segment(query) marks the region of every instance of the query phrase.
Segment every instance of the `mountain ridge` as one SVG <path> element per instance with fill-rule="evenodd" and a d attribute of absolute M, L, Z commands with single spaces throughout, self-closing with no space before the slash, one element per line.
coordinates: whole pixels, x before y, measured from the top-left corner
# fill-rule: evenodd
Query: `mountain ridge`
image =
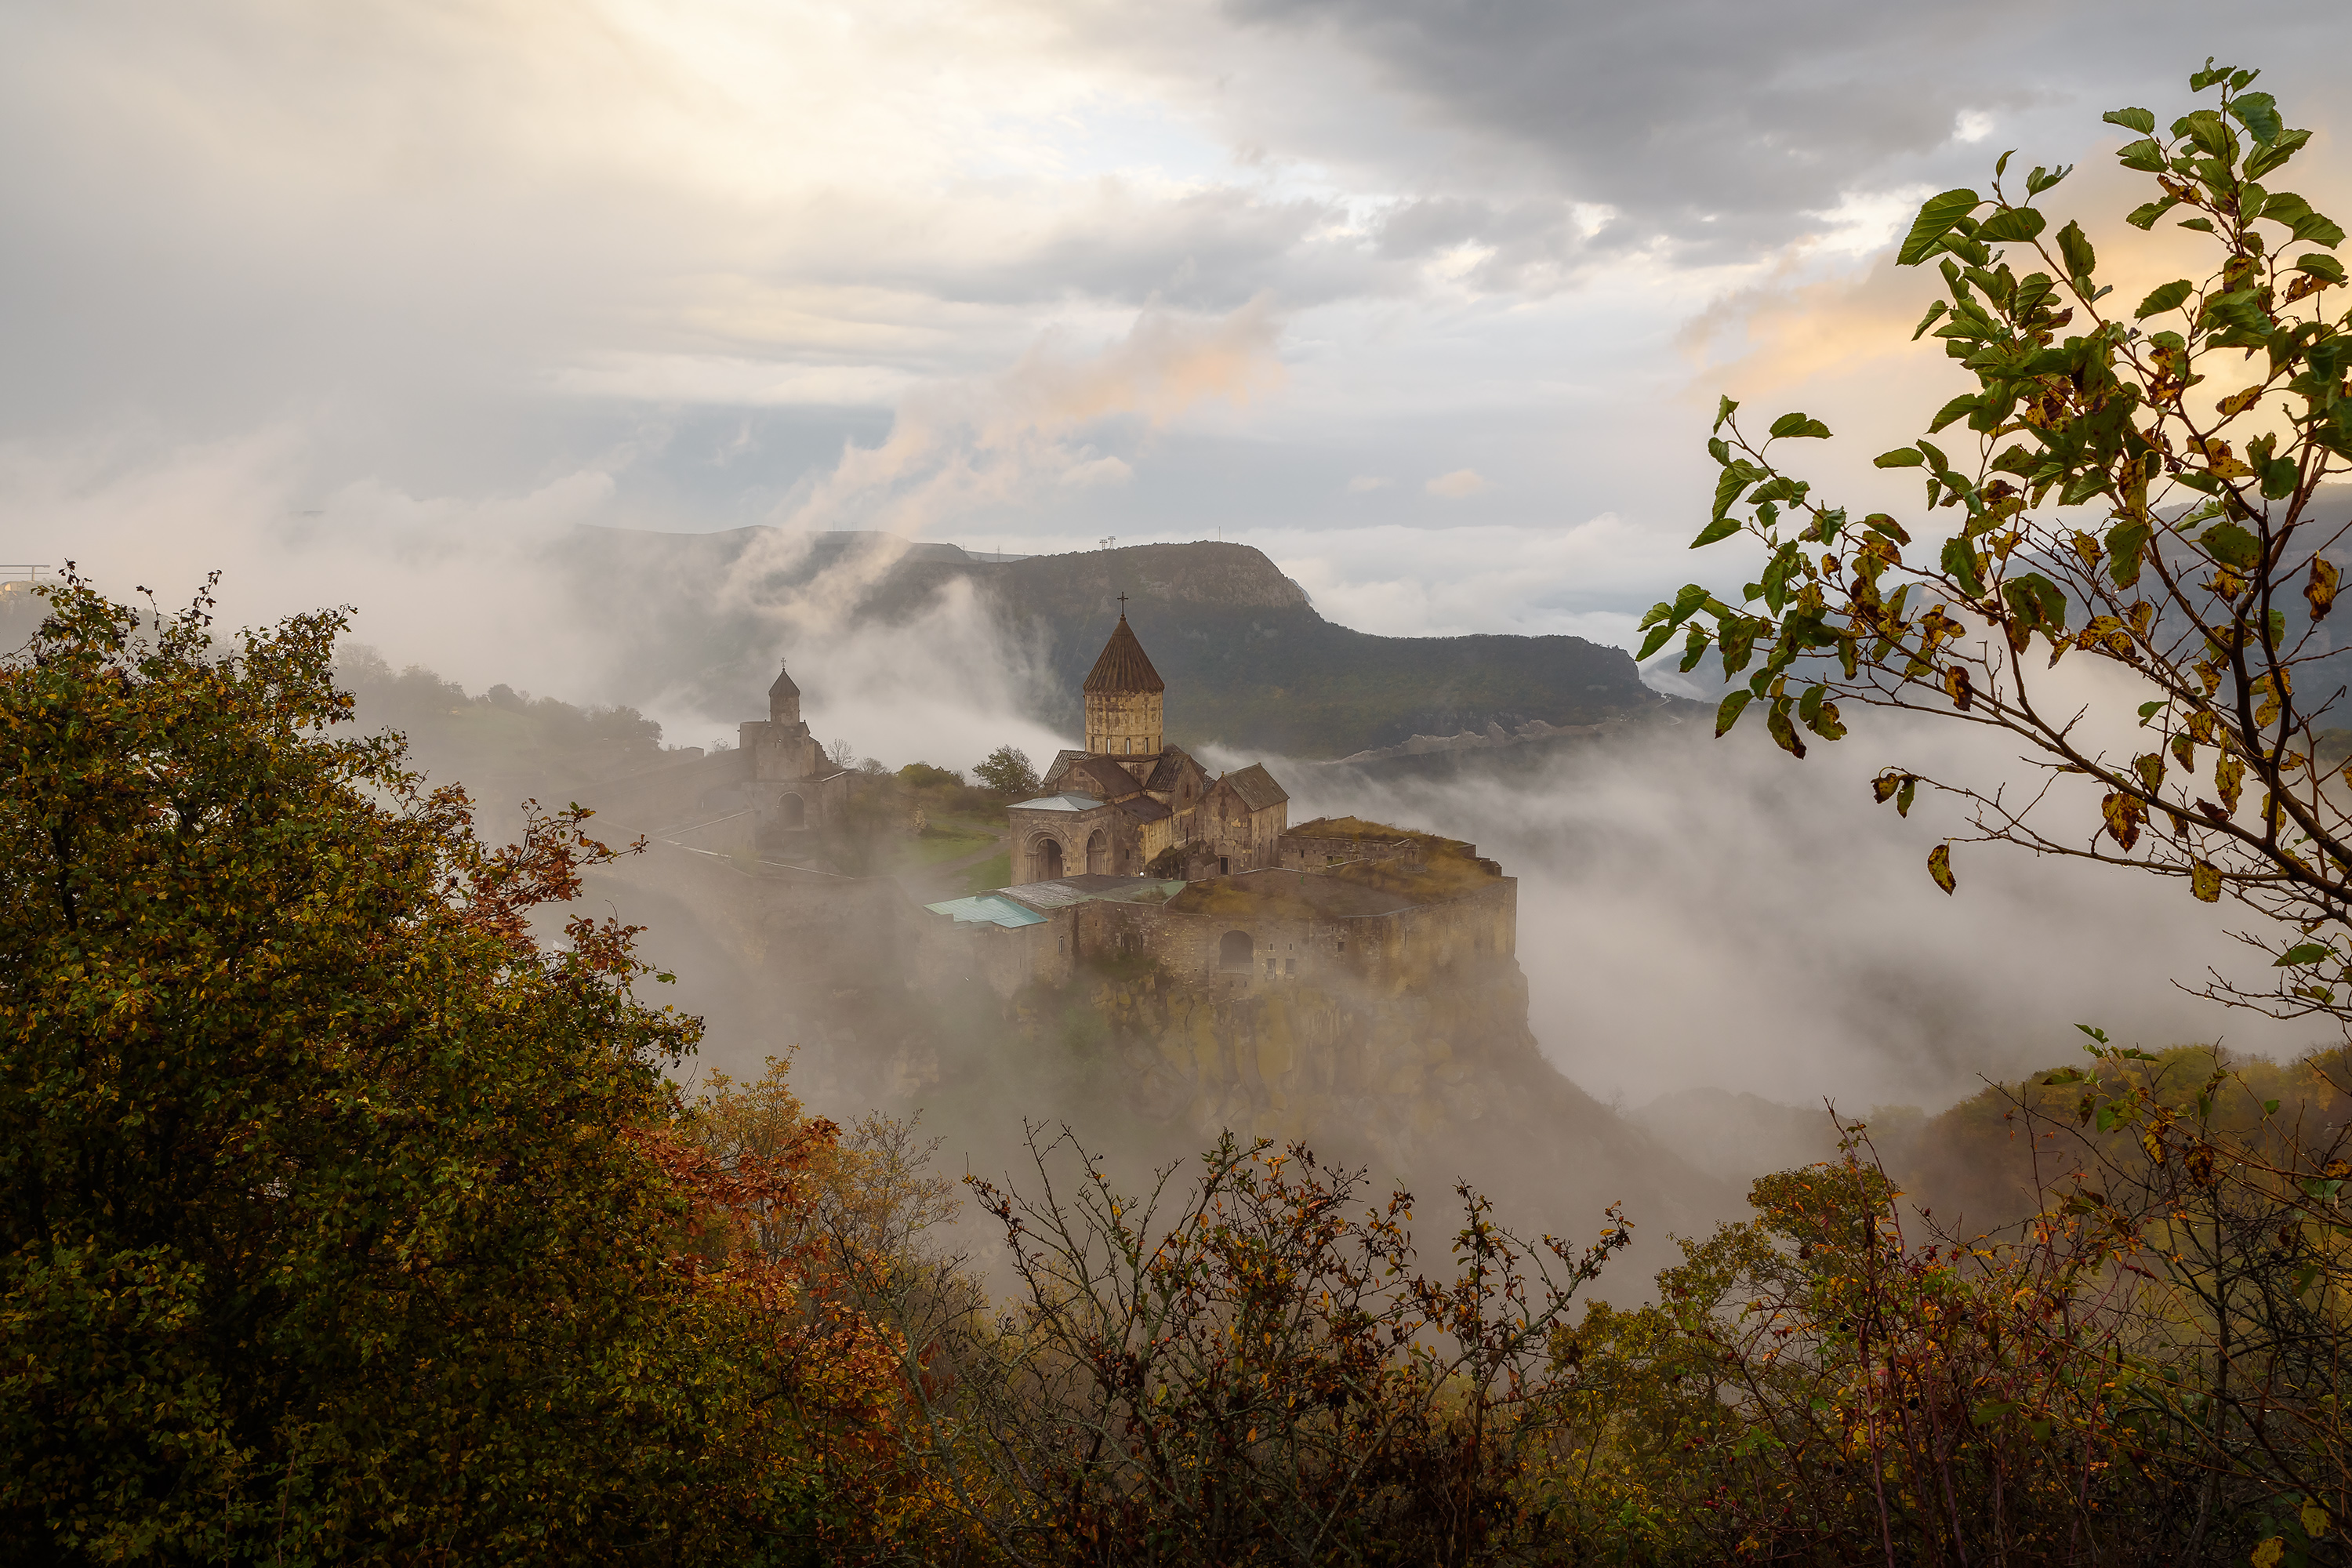
<path fill-rule="evenodd" d="M 1567 635 L 1478 634 L 1439 637 L 1388 637 L 1327 621 L 1304 589 L 1253 545 L 1210 542 L 1148 544 L 1005 560 L 974 555 L 957 546 L 848 532 L 790 536 L 768 528 L 696 535 L 585 527 L 572 531 L 565 553 L 582 583 L 625 579 L 653 591 L 654 646 L 683 650 L 670 674 L 709 702 L 752 676 L 769 654 L 751 613 L 709 615 L 722 585 L 737 599 L 834 594 L 842 617 L 908 623 L 954 584 L 967 583 L 1006 637 L 1038 651 L 1048 692 L 1034 716 L 1065 729 L 1077 728 L 1077 687 L 1128 598 L 1126 613 L 1168 683 L 1167 730 L 1179 742 L 1246 747 L 1313 760 L 1406 743 L 1414 737 L 1541 725 L 1578 727 L 1660 706 L 1626 651 Z M 788 541 L 773 563 L 746 558 Z"/>

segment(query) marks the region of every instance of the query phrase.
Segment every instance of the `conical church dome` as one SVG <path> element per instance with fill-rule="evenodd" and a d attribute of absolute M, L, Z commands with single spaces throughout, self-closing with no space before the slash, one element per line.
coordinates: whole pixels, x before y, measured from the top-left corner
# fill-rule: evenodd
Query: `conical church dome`
<path fill-rule="evenodd" d="M 1089 694 L 1163 693 L 1166 688 L 1128 623 L 1124 612 L 1083 685 L 1083 691 Z"/>
<path fill-rule="evenodd" d="M 780 664 L 779 675 L 769 689 L 769 710 L 771 723 L 796 727 L 801 721 L 801 690 Z"/>

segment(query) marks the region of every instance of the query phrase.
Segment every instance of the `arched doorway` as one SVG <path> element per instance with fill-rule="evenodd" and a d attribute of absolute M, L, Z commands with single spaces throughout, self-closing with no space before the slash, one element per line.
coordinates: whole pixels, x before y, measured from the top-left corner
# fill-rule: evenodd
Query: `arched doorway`
<path fill-rule="evenodd" d="M 1112 871 L 1111 854 L 1107 835 L 1097 828 L 1089 837 L 1087 847 L 1087 871 L 1090 874 L 1108 874 Z"/>
<path fill-rule="evenodd" d="M 780 826 L 786 830 L 797 830 L 805 826 L 805 804 L 803 797 L 796 794 L 788 794 L 782 795 L 779 804 Z"/>
<path fill-rule="evenodd" d="M 1222 937 L 1220 944 L 1220 968 L 1247 972 L 1252 968 L 1254 942 L 1248 932 L 1241 931 L 1230 931 Z"/>
<path fill-rule="evenodd" d="M 1032 844 L 1032 860 L 1036 880 L 1049 880 L 1060 878 L 1064 872 L 1063 851 L 1058 839 L 1042 836 Z"/>

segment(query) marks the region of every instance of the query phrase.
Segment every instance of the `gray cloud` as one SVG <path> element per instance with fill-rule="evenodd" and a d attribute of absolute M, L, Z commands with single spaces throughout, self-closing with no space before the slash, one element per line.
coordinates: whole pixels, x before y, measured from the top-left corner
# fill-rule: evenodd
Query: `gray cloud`
<path fill-rule="evenodd" d="M 1246 25 L 1309 34 L 1332 47 L 1361 55 L 1436 122 L 1491 137 L 1531 153 L 1556 196 L 1615 209 L 1594 243 L 1612 247 L 1670 239 L 1684 261 L 1737 260 L 1806 232 L 1847 193 L 1978 169 L 1987 153 L 1953 140 L 1962 111 L 2014 115 L 2113 93 L 2145 99 L 2158 84 L 2175 86 L 2211 47 L 2210 8 L 2179 4 L 2048 6 L 2030 0 L 1987 0 L 1966 10 L 1824 0 L 1759 5 L 1732 0 L 1231 0 L 1227 12 Z M 2342 9 L 2323 0 L 2266 5 L 2230 29 L 2227 48 L 2317 94 L 2327 86 L 2305 63 L 2313 47 L 2347 40 Z M 1463 237 L 1504 238 L 1508 224 L 1472 227 Z"/>

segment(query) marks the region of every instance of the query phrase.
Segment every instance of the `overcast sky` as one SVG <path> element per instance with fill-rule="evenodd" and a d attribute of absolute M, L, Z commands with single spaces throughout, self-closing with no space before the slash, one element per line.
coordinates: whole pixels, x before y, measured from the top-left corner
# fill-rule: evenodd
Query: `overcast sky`
<path fill-rule="evenodd" d="M 1642 607 L 1702 569 L 1685 552 L 1711 479 L 1701 449 L 1717 391 L 1822 415 L 1845 436 L 1822 464 L 1851 484 L 1951 391 L 1942 359 L 1905 341 L 1930 290 L 1890 266 L 1891 240 L 1924 194 L 1983 178 L 1994 155 L 2086 166 L 2049 200 L 2120 251 L 2135 192 L 2111 171 L 2109 107 L 2187 108 L 2185 75 L 2210 54 L 2263 68 L 2290 121 L 2318 132 L 2295 185 L 2317 202 L 2351 188 L 2336 81 L 2352 31 L 2342 0 L 2245 5 L 1854 0 L 1236 0 L 1236 4 L 733 0 L 179 0 L 172 5 L 20 0 L 0 8 L 0 556 L 86 562 L 170 591 L 218 564 L 256 610 L 350 598 L 373 639 L 479 685 L 504 678 L 479 596 L 512 542 L 573 521 L 669 529 L 858 526 L 1018 552 L 1217 536 L 1259 544 L 1340 621 L 1378 632 L 1567 631 L 1624 643 Z M 416 606 L 445 596 L 467 614 L 440 623 Z"/>

